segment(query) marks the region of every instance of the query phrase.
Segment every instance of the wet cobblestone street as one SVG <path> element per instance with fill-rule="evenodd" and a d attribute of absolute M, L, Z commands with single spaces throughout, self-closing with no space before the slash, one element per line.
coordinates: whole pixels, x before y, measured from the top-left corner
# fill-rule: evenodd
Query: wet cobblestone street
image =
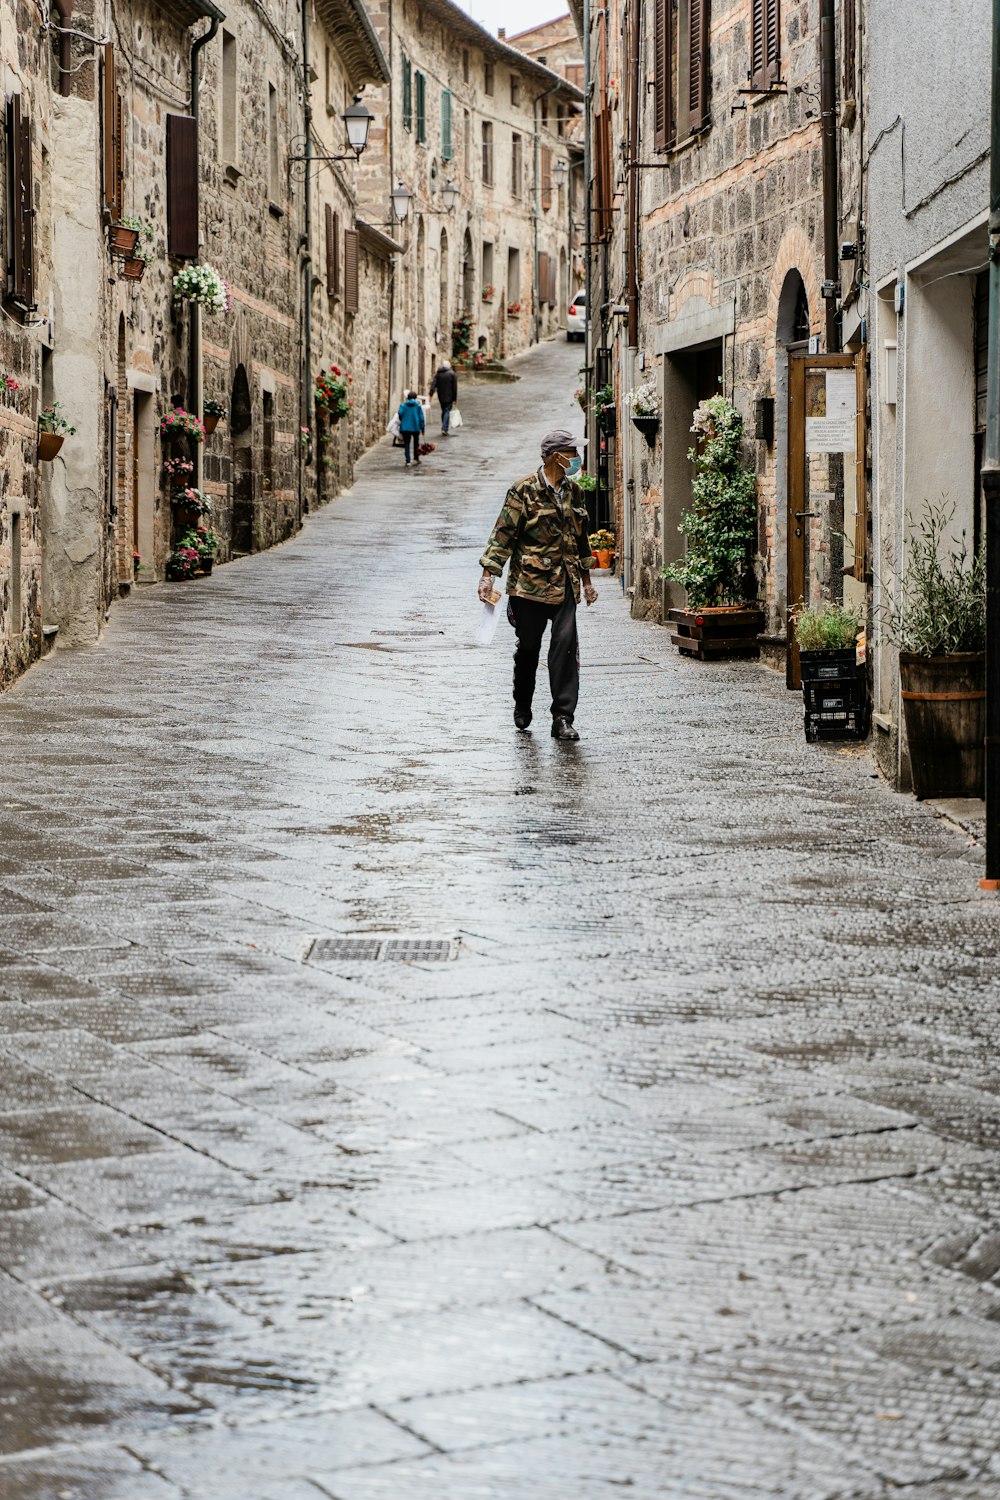
<path fill-rule="evenodd" d="M 803 743 L 800 702 L 762 666 L 679 660 L 663 628 L 630 620 L 616 580 L 598 575 L 599 604 L 582 614 L 581 744 L 551 742 L 540 682 L 534 732 L 518 736 L 510 723 L 510 629 L 476 650 L 478 557 L 509 481 L 532 468 L 543 431 L 575 421 L 576 348 L 559 342 L 521 360 L 519 384 L 462 391 L 463 428 L 413 473 L 385 446 L 360 464 L 355 488 L 282 548 L 227 566 L 205 581 L 146 590 L 116 609 L 101 646 L 48 659 L 0 700 L 0 1486 L 5 1500 L 842 1500 L 995 1500 L 1000 1491 L 1000 1301 L 997 903 L 977 890 L 981 852 L 929 810 L 874 779 L 865 757 Z M 454 939 L 448 962 L 307 958 L 312 939 L 377 933 Z"/>

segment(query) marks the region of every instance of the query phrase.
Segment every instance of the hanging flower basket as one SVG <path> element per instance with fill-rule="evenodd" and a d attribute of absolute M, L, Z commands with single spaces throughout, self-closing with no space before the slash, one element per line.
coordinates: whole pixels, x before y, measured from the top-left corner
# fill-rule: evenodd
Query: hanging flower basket
<path fill-rule="evenodd" d="M 142 280 L 146 267 L 146 260 L 137 257 L 124 259 L 121 266 L 121 274 L 123 279 L 138 282 Z"/>
<path fill-rule="evenodd" d="M 336 366 L 331 366 L 329 371 L 322 369 L 316 378 L 314 390 L 314 398 L 317 405 L 326 411 L 332 423 L 349 414 L 353 404 L 349 398 L 349 386 L 353 383 L 351 377 Z"/>
<path fill-rule="evenodd" d="M 633 414 L 631 419 L 633 424 L 641 433 L 650 447 L 654 446 L 661 419 L 658 415 Z"/>
<path fill-rule="evenodd" d="M 126 223 L 115 223 L 110 226 L 109 235 L 109 247 L 111 254 L 127 259 L 135 256 L 139 240 L 139 230 L 138 225 L 133 226 Z"/>
<path fill-rule="evenodd" d="M 39 415 L 38 460 L 44 462 L 52 460 L 60 450 L 66 436 L 75 435 L 76 429 L 63 414 L 60 402 L 55 402 L 42 409 Z"/>
<path fill-rule="evenodd" d="M 231 298 L 229 288 L 217 271 L 209 265 L 188 266 L 173 277 L 173 290 L 175 299 L 188 301 L 196 304 L 213 314 L 225 314 L 231 309 Z"/>
<path fill-rule="evenodd" d="M 203 412 L 202 419 L 206 434 L 210 435 L 214 432 L 220 421 L 226 418 L 228 414 L 225 405 L 213 399 L 203 401 Z"/>
<path fill-rule="evenodd" d="M 204 425 L 199 418 L 182 408 L 171 406 L 160 420 L 160 438 L 169 439 L 189 437 L 199 444 L 206 438 Z"/>
<path fill-rule="evenodd" d="M 39 461 L 44 462 L 52 461 L 61 449 L 65 440 L 64 434 L 48 431 L 39 431 L 37 455 Z"/>

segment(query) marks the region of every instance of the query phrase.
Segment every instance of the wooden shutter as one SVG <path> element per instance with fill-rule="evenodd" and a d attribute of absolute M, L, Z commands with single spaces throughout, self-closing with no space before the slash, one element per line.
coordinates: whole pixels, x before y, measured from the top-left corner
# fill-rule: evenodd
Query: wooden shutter
<path fill-rule="evenodd" d="M 327 292 L 329 297 L 340 296 L 340 223 L 339 216 L 328 203 L 325 210 L 326 254 L 326 270 Z"/>
<path fill-rule="evenodd" d="M 541 147 L 541 205 L 544 211 L 551 208 L 553 199 L 553 180 L 552 176 L 553 160 L 553 153 L 550 147 Z"/>
<path fill-rule="evenodd" d="M 611 232 L 613 199 L 612 153 L 610 123 L 610 112 L 606 109 L 595 116 L 594 150 L 595 164 L 594 202 L 592 210 L 594 217 L 594 230 L 596 238 L 604 238 Z"/>
<path fill-rule="evenodd" d="M 538 255 L 537 273 L 538 295 L 539 303 L 545 303 L 548 299 L 548 266 L 549 258 L 547 253 L 540 251 Z"/>
<path fill-rule="evenodd" d="M 856 0 L 844 0 L 842 11 L 843 91 L 844 101 L 855 100 L 857 96 L 856 63 L 856 43 L 857 21 Z"/>
<path fill-rule="evenodd" d="M 426 79 L 424 74 L 418 71 L 415 78 L 416 86 L 416 138 L 419 144 L 426 141 Z"/>
<path fill-rule="evenodd" d="M 751 21 L 751 87 L 765 90 L 780 79 L 780 0 L 752 0 Z"/>
<path fill-rule="evenodd" d="M 403 125 L 406 130 L 412 130 L 413 120 L 412 67 L 410 60 L 404 56 L 403 61 Z"/>
<path fill-rule="evenodd" d="M 709 123 L 708 106 L 709 82 L 709 0 L 688 0 L 687 23 L 687 74 L 683 89 L 684 119 L 681 134 L 687 136 L 701 131 Z"/>
<path fill-rule="evenodd" d="M 551 306 L 555 307 L 558 297 L 558 268 L 555 256 L 550 256 L 548 270 L 548 300 Z"/>
<path fill-rule="evenodd" d="M 450 90 L 442 90 L 441 97 L 441 132 L 442 138 L 441 155 L 443 161 L 449 161 L 453 158 L 452 135 L 452 96 Z"/>
<path fill-rule="evenodd" d="M 21 114 L 21 97 L 15 94 L 10 97 L 7 108 L 7 164 L 11 209 L 8 293 L 27 310 L 34 310 L 34 208 L 32 148 L 33 136 L 31 120 Z"/>
<path fill-rule="evenodd" d="M 671 0 L 654 0 L 654 150 L 664 150 L 674 143 L 671 79 L 672 30 L 671 25 L 672 10 Z"/>
<path fill-rule="evenodd" d="M 356 230 L 347 230 L 344 235 L 344 286 L 345 312 L 352 314 L 358 312 L 359 302 L 359 237 Z"/>
<path fill-rule="evenodd" d="M 167 114 L 167 245 L 169 254 L 183 258 L 197 259 L 199 251 L 198 156 L 196 121 L 192 116 Z"/>
<path fill-rule="evenodd" d="M 124 211 L 124 105 L 122 95 L 118 88 L 113 44 L 109 42 L 103 47 L 103 92 L 102 103 L 103 125 L 103 185 L 105 205 L 114 222 L 120 220 Z"/>

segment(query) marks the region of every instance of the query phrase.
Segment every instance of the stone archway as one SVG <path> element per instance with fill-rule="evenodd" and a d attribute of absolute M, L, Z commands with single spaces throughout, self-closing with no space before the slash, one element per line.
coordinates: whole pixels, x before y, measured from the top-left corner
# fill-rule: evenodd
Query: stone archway
<path fill-rule="evenodd" d="M 231 514 L 230 545 L 233 555 L 250 553 L 254 550 L 255 483 L 253 461 L 253 414 L 251 393 L 245 365 L 241 363 L 236 368 L 231 392 L 229 426 L 231 442 Z"/>
<path fill-rule="evenodd" d="M 774 614 L 768 627 L 776 636 L 786 632 L 788 604 L 788 567 L 787 563 L 788 521 L 787 511 L 789 434 L 788 421 L 789 389 L 789 349 L 806 347 L 810 334 L 810 305 L 805 279 L 798 268 L 793 266 L 786 270 L 774 304 L 774 490 L 771 499 L 771 533 L 773 540 L 770 561 L 774 576 L 773 602 Z"/>
<path fill-rule="evenodd" d="M 440 238 L 440 297 L 438 318 L 439 342 L 449 348 L 451 315 L 450 310 L 449 248 L 447 231 L 442 227 Z"/>
<path fill-rule="evenodd" d="M 475 319 L 477 302 L 476 290 L 476 271 L 475 258 L 471 233 L 468 227 L 465 232 L 463 244 L 462 274 L 463 280 L 463 310 Z"/>

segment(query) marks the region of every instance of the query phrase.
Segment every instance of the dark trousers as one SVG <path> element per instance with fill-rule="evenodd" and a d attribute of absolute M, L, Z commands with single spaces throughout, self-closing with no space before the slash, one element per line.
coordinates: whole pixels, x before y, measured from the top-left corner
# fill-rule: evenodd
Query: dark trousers
<path fill-rule="evenodd" d="M 441 427 L 442 433 L 449 433 L 451 411 L 454 404 L 453 402 L 441 402 Z"/>
<path fill-rule="evenodd" d="M 422 435 L 418 432 L 406 432 L 405 430 L 402 434 L 404 447 L 405 459 L 408 464 L 411 458 L 411 444 L 412 446 L 412 457 L 419 462 L 419 448 Z"/>
<path fill-rule="evenodd" d="M 531 707 L 542 640 L 547 623 L 552 622 L 548 656 L 548 669 L 552 698 L 551 711 L 554 716 L 574 717 L 579 695 L 579 652 L 576 619 L 576 603 L 571 585 L 567 581 L 564 599 L 560 604 L 552 605 L 511 595 L 508 600 L 508 616 L 516 631 L 517 641 L 514 657 L 513 695 L 516 708 L 529 711 Z"/>

